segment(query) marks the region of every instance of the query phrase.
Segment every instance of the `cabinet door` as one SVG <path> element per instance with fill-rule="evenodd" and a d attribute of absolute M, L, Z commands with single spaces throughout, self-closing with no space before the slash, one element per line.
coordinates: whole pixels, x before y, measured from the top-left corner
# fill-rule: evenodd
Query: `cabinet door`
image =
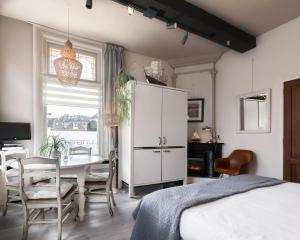
<path fill-rule="evenodd" d="M 179 148 L 175 149 L 163 149 L 162 152 L 162 180 L 163 182 L 177 180 L 184 180 L 186 176 L 186 159 L 185 148 Z"/>
<path fill-rule="evenodd" d="M 161 150 L 159 149 L 143 149 L 139 150 L 134 150 L 134 185 L 145 185 L 150 184 L 161 183 Z"/>
<path fill-rule="evenodd" d="M 162 129 L 163 145 L 168 146 L 186 146 L 187 138 L 187 93 L 185 92 L 167 89 L 163 89 L 163 98 L 162 121 Z"/>
<path fill-rule="evenodd" d="M 161 131 L 161 123 L 162 101 L 162 89 L 158 87 L 149 86 L 140 84 L 137 84 L 135 91 L 135 100 L 134 117 L 134 147 L 157 147 L 160 145 Z"/>

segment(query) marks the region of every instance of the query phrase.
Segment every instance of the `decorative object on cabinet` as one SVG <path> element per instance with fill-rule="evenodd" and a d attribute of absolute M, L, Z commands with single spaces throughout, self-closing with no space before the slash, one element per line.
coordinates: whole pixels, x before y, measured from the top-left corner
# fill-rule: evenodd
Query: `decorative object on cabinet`
<path fill-rule="evenodd" d="M 237 125 L 237 133 L 271 133 L 271 89 L 261 90 L 241 95 L 237 97 L 237 110 L 238 114 Z"/>
<path fill-rule="evenodd" d="M 217 143 L 218 139 L 215 129 L 215 128 L 207 126 L 203 128 L 202 129 L 201 135 L 202 139 L 202 142 L 205 143 Z"/>
<path fill-rule="evenodd" d="M 188 145 L 188 176 L 191 177 L 209 177 L 207 178 L 219 177 L 218 173 L 214 171 L 214 163 L 215 159 L 223 157 L 222 156 L 222 147 L 223 143 L 200 143 L 190 142 Z"/>
<path fill-rule="evenodd" d="M 186 180 L 186 170 L 187 120 L 187 94 L 184 90 L 160 86 L 137 81 L 129 81 L 128 86 L 131 90 L 132 95 L 131 104 L 131 117 L 126 121 L 122 121 L 121 148 L 120 152 L 121 164 L 121 178 L 123 185 L 127 185 L 129 189 L 129 194 L 131 197 L 135 195 L 135 189 L 142 186 L 146 186 L 158 184 L 163 184 L 181 181 L 182 182 Z"/>
<path fill-rule="evenodd" d="M 165 85 L 166 86 L 167 79 L 164 68 L 162 66 L 162 62 L 160 61 L 152 61 L 150 65 L 145 67 L 144 70 L 146 77 L 149 83 L 161 85 Z"/>
<path fill-rule="evenodd" d="M 194 142 L 201 142 L 201 139 L 198 132 L 195 130 L 194 130 L 192 134 L 192 136 L 191 141 Z"/>
<path fill-rule="evenodd" d="M 196 98 L 194 99 L 188 99 L 188 117 L 189 117 L 188 121 L 191 122 L 203 122 L 204 120 L 204 98 Z"/>
<path fill-rule="evenodd" d="M 150 76 L 149 77 L 146 73 L 146 78 L 148 83 L 153 84 L 164 86 L 166 86 L 168 85 L 164 83 L 158 80 L 157 80 L 154 78 Z"/>

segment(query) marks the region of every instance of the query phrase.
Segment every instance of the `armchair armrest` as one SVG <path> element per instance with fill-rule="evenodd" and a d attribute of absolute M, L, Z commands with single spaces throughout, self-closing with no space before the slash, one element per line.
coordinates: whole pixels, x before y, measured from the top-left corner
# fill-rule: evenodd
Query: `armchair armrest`
<path fill-rule="evenodd" d="M 215 170 L 217 168 L 230 168 L 230 162 L 229 158 L 218 158 L 220 159 L 215 159 L 214 166 Z"/>

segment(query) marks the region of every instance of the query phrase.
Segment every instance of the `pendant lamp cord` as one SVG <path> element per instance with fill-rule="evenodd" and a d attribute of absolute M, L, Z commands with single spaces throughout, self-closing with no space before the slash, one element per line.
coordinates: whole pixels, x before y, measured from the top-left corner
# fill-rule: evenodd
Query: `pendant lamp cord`
<path fill-rule="evenodd" d="M 67 6 L 67 15 L 68 21 L 67 19 L 68 22 L 67 23 L 68 35 L 68 39 L 69 41 L 69 3 Z"/>

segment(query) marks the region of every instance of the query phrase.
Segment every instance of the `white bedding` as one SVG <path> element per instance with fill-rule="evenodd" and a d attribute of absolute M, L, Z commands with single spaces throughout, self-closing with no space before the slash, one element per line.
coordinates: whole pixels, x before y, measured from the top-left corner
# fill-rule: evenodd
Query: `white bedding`
<path fill-rule="evenodd" d="M 278 240 L 300 240 L 300 184 L 290 183 L 285 183 L 276 186 L 257 189 L 241 194 L 236 195 L 209 203 L 193 207 L 184 211 L 181 216 L 180 229 L 181 237 L 185 240 Z"/>

